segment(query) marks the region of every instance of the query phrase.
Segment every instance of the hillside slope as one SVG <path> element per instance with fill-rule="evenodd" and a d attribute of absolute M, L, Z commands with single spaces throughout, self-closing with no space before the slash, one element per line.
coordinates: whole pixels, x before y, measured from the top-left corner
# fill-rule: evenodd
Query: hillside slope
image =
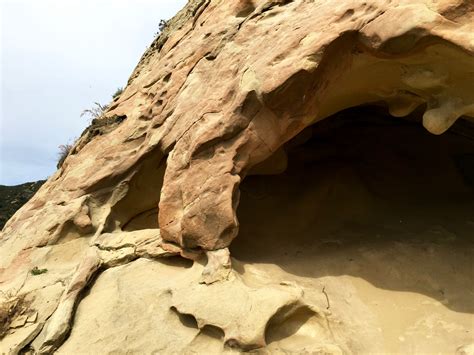
<path fill-rule="evenodd" d="M 0 230 L 4 227 L 5 223 L 12 217 L 14 213 L 28 201 L 44 183 L 46 180 L 40 180 L 40 181 L 24 183 L 19 185 L 11 186 L 0 185 Z"/>

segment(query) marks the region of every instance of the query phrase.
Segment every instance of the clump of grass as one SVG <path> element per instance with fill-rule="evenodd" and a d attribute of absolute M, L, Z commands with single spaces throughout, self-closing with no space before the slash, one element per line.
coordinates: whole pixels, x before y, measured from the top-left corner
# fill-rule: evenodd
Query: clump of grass
<path fill-rule="evenodd" d="M 31 273 L 31 274 L 35 276 L 43 274 L 47 272 L 49 270 L 45 269 L 40 269 L 36 266 L 30 271 Z"/>
<path fill-rule="evenodd" d="M 157 37 L 166 29 L 168 25 L 168 21 L 161 19 L 159 22 L 158 27 L 159 31 L 155 33 L 155 37 Z"/>
<path fill-rule="evenodd" d="M 105 112 L 108 108 L 108 105 L 103 105 L 97 102 L 95 102 L 93 107 L 89 109 L 83 110 L 80 116 L 82 117 L 85 116 L 89 116 L 92 120 L 101 118 Z"/>
<path fill-rule="evenodd" d="M 115 92 L 112 97 L 114 99 L 118 98 L 122 93 L 123 92 L 123 88 L 121 87 L 119 87 Z"/>
<path fill-rule="evenodd" d="M 58 169 L 62 166 L 66 158 L 69 154 L 71 150 L 73 147 L 73 145 L 69 144 L 63 144 L 58 147 L 59 149 L 57 167 Z"/>
<path fill-rule="evenodd" d="M 167 25 L 168 27 L 168 22 L 166 20 L 162 19 L 161 19 L 159 23 L 159 31 L 161 32 L 166 29 Z"/>
<path fill-rule="evenodd" d="M 14 319 L 19 315 L 25 312 L 28 306 L 23 295 L 21 296 L 9 297 L 5 300 L 0 303 L 0 340 L 5 337 Z"/>

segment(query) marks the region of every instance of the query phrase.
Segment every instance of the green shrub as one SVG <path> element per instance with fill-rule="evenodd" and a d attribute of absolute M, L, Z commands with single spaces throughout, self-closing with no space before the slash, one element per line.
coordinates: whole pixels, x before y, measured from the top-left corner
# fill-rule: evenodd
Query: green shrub
<path fill-rule="evenodd" d="M 58 160 L 57 165 L 58 170 L 63 164 L 66 158 L 69 154 L 73 146 L 74 145 L 68 144 L 64 144 L 59 146 Z"/>
<path fill-rule="evenodd" d="M 119 97 L 122 93 L 123 92 L 123 88 L 121 87 L 119 88 L 117 88 L 117 89 L 113 95 L 112 98 L 115 99 Z"/>
<path fill-rule="evenodd" d="M 47 272 L 49 270 L 45 269 L 40 269 L 36 266 L 30 271 L 31 273 L 31 274 L 36 276 Z"/>
<path fill-rule="evenodd" d="M 86 115 L 90 116 L 92 120 L 93 119 L 97 119 L 101 117 L 108 108 L 108 105 L 101 105 L 100 103 L 96 102 L 95 102 L 93 107 L 90 109 L 83 110 L 80 116 L 82 117 Z"/>

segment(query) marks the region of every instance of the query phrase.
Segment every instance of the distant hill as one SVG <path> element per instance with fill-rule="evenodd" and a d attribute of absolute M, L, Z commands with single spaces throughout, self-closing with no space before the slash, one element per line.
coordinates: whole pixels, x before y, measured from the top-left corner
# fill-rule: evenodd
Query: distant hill
<path fill-rule="evenodd" d="M 35 182 L 30 182 L 14 186 L 8 186 L 0 185 L 0 231 L 4 226 L 5 224 L 12 215 L 30 199 L 43 184 L 46 180 L 42 180 Z"/>

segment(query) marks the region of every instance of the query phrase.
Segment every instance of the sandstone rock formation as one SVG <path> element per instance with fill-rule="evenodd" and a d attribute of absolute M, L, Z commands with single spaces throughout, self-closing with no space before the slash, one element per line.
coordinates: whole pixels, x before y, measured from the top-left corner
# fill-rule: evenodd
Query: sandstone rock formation
<path fill-rule="evenodd" d="M 344 1 L 295 0 L 191 0 L 141 58 L 122 95 L 112 103 L 103 120 L 109 123 L 85 132 L 63 164 L 30 201 L 5 225 L 0 238 L 0 352 L 70 353 L 235 352 L 258 349 L 263 352 L 379 353 L 384 352 L 473 352 L 474 277 L 472 273 L 474 222 L 473 164 L 474 76 L 474 7 L 470 0 L 390 0 Z M 377 105 L 366 109 L 345 110 L 366 104 Z"/>

